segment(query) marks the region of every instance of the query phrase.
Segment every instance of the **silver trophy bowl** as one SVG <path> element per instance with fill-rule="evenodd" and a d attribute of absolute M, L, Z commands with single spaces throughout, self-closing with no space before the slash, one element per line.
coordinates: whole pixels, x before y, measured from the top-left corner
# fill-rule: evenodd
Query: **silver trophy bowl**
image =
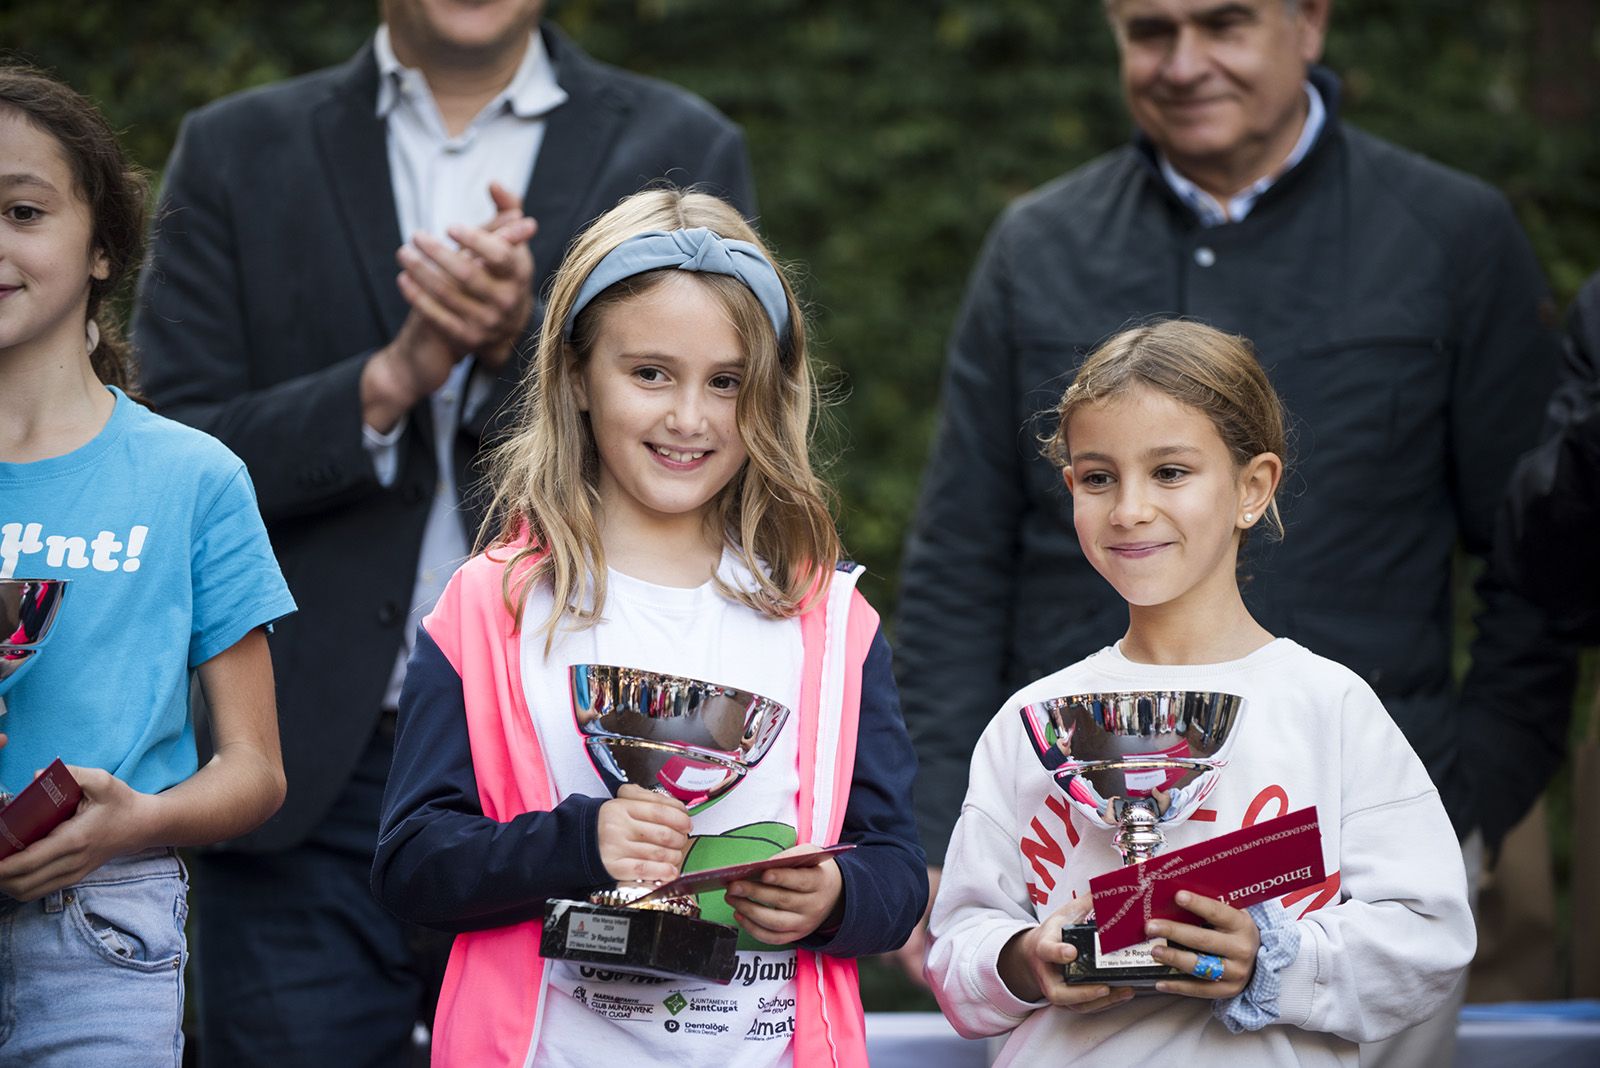
<path fill-rule="evenodd" d="M 40 651 L 49 636 L 69 580 L 0 578 L 0 727 L 4 727 L 4 719 L 7 709 L 5 694 L 19 681 L 26 669 L 36 662 Z M 0 789 L 0 808 L 10 801 L 10 795 Z"/>
<path fill-rule="evenodd" d="M 768 754 L 790 714 L 788 707 L 758 694 L 682 676 L 613 665 L 579 664 L 568 669 L 573 715 L 591 762 L 612 796 L 629 783 L 678 799 L 691 813 L 725 795 Z M 547 900 L 540 952 L 548 959 L 652 976 L 689 977 L 727 984 L 737 966 L 737 928 L 702 918 L 697 901 L 691 896 L 666 896 L 639 903 L 657 884 L 624 882 L 593 892 L 587 901 Z"/>
<path fill-rule="evenodd" d="M 612 796 L 628 782 L 672 796 L 692 807 L 721 797 L 767 754 L 791 712 L 786 706 L 758 694 L 685 677 L 614 665 L 578 664 L 568 669 L 573 713 L 592 763 Z"/>
<path fill-rule="evenodd" d="M 1071 804 L 1096 826 L 1116 831 L 1113 841 L 1126 863 L 1142 862 L 1157 853 L 1165 840 L 1161 825 L 1182 822 L 1199 807 L 1224 767 L 1243 720 L 1245 701 L 1237 695 L 1205 691 L 1159 690 L 1076 694 L 1035 702 L 1020 709 L 1026 732 L 1041 761 L 1066 794 Z"/>
<path fill-rule="evenodd" d="M 0 716 L 5 713 L 4 694 L 19 681 L 25 670 L 32 665 L 50 633 L 69 580 L 0 578 Z"/>

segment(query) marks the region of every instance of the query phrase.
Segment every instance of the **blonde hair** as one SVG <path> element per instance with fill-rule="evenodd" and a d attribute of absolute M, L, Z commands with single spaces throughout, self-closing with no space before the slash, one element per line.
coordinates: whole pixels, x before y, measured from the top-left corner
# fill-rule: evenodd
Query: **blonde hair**
<path fill-rule="evenodd" d="M 1061 467 L 1071 466 L 1068 433 L 1071 416 L 1085 405 L 1099 403 L 1144 385 L 1209 417 L 1238 469 L 1261 453 L 1274 453 L 1287 465 L 1286 417 L 1283 406 L 1248 340 L 1193 321 L 1171 319 L 1156 321 L 1118 333 L 1099 346 L 1084 363 L 1055 408 L 1055 431 L 1042 441 L 1046 457 Z M 1269 502 L 1263 520 L 1269 530 L 1281 539 L 1284 530 L 1276 499 Z"/>
<path fill-rule="evenodd" d="M 520 622 L 532 587 L 548 577 L 555 598 L 543 626 L 548 650 L 563 619 L 581 629 L 600 621 L 606 594 L 605 558 L 597 520 L 599 457 L 587 415 L 579 410 L 573 382 L 589 357 L 606 310 L 651 290 L 677 269 L 649 271 L 609 286 L 578 313 L 568 342 L 561 329 L 585 279 L 611 250 L 638 233 L 706 227 L 723 237 L 751 242 L 778 270 L 790 312 L 787 336 L 779 338 L 755 294 L 733 276 L 691 273 L 722 304 L 743 345 L 746 361 L 736 402 L 737 428 L 748 459 L 712 504 L 709 523 L 756 578 L 755 589 L 737 589 L 715 579 L 720 593 L 774 619 L 797 615 L 820 593 L 820 578 L 837 563 L 842 552 L 830 509 L 831 493 L 812 468 L 809 447 L 817 391 L 806 354 L 803 316 L 787 276 L 755 231 L 731 205 L 712 196 L 673 189 L 652 189 L 626 198 L 576 238 L 553 281 L 535 355 L 521 381 L 511 435 L 489 455 L 493 499 L 479 537 L 480 545 L 506 546 L 527 540 L 506 562 L 501 583 L 507 607 Z M 585 576 L 593 581 L 592 603 L 581 604 Z"/>

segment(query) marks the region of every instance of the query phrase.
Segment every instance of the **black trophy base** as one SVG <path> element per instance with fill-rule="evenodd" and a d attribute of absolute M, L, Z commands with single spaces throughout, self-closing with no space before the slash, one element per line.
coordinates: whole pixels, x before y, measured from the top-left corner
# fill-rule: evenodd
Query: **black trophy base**
<path fill-rule="evenodd" d="M 582 901 L 552 900 L 547 902 L 540 948 L 542 957 L 598 965 L 610 970 L 669 978 L 696 978 L 726 985 L 733 978 L 737 963 L 737 928 L 661 910 L 600 905 Z"/>
<path fill-rule="evenodd" d="M 1116 987 L 1153 988 L 1158 982 L 1177 979 L 1189 979 L 1193 976 L 1156 961 L 1149 954 L 1149 943 L 1143 943 L 1110 953 L 1099 952 L 1096 936 L 1096 926 L 1092 923 L 1064 925 L 1062 932 L 1063 941 L 1074 946 L 1077 952 L 1075 959 L 1064 967 L 1064 979 L 1069 985 L 1100 984 Z M 1174 948 L 1187 948 L 1171 942 Z"/>

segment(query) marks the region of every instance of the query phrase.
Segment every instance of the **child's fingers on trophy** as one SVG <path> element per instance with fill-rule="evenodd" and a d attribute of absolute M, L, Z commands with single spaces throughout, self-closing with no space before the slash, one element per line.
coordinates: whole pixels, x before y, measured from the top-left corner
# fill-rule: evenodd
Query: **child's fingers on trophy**
<path fill-rule="evenodd" d="M 620 882 L 662 883 L 670 881 L 678 876 L 679 870 L 677 866 L 668 862 L 646 860 L 639 858 L 627 858 L 614 865 L 606 864 L 606 871 Z"/>
<path fill-rule="evenodd" d="M 1033 957 L 1051 968 L 1058 968 L 1063 965 L 1071 963 L 1076 957 L 1076 949 L 1061 938 L 1060 923 L 1051 922 L 1056 918 L 1052 917 L 1038 927 L 1033 940 Z"/>
<path fill-rule="evenodd" d="M 1096 995 L 1082 1000 L 1052 1000 L 1054 1004 L 1058 1004 L 1072 1012 L 1086 1015 L 1101 1012 L 1125 1003 L 1132 998 L 1134 991 L 1128 987 L 1107 987 L 1097 986 L 1084 988 L 1063 983 L 1059 986 L 1067 993 L 1063 996 L 1068 999 L 1084 998 L 1086 994 Z"/>
<path fill-rule="evenodd" d="M 1233 997 L 1249 985 L 1254 969 L 1254 954 L 1229 956 L 1221 952 L 1194 951 L 1172 947 L 1156 947 L 1151 951 L 1155 959 L 1195 978 L 1164 980 L 1156 985 L 1158 992 L 1215 1000 Z"/>
<path fill-rule="evenodd" d="M 639 812 L 658 822 L 662 822 L 683 829 L 687 834 L 692 825 L 690 816 L 683 802 L 666 794 L 647 790 L 631 784 L 625 784 L 618 792 L 617 799 L 627 802 Z"/>
<path fill-rule="evenodd" d="M 1044 940 L 1061 945 L 1060 930 L 1064 925 L 1080 923 L 1092 912 L 1092 901 L 1088 896 L 1069 900 L 1049 915 L 1041 926 L 1043 934 L 1047 936 Z"/>
<path fill-rule="evenodd" d="M 1248 985 L 1248 981 L 1226 977 L 1218 981 L 1199 979 L 1165 980 L 1158 982 L 1155 988 L 1157 992 L 1210 1000 L 1223 1000 L 1236 996 Z"/>
<path fill-rule="evenodd" d="M 630 813 L 631 820 L 628 837 L 633 841 L 646 845 L 651 845 L 670 850 L 681 851 L 689 846 L 689 837 L 687 830 L 645 818 L 640 818 L 635 814 Z"/>
<path fill-rule="evenodd" d="M 1043 999 L 1052 1004 L 1080 1014 L 1096 1013 L 1123 1003 L 1132 993 L 1131 989 L 1100 985 L 1067 984 L 1061 968 L 1076 958 L 1076 948 L 1060 939 L 1060 920 L 1077 910 L 1058 910 L 1046 923 L 1037 928 L 1034 944 L 1034 960 L 1031 969 Z"/>
<path fill-rule="evenodd" d="M 1225 956 L 1238 946 L 1230 933 L 1211 928 L 1163 921 L 1149 921 L 1144 928 L 1147 938 L 1162 938 L 1197 951 Z M 1154 949 L 1164 949 L 1159 946 Z"/>
<path fill-rule="evenodd" d="M 616 795 L 618 799 L 647 802 L 673 811 L 688 812 L 684 803 L 668 794 L 659 791 L 647 789 L 631 783 L 621 785 Z"/>
<path fill-rule="evenodd" d="M 669 842 L 658 842 L 631 836 L 626 849 L 627 854 L 641 859 L 675 865 L 680 862 L 687 847 L 687 842 L 681 845 Z"/>

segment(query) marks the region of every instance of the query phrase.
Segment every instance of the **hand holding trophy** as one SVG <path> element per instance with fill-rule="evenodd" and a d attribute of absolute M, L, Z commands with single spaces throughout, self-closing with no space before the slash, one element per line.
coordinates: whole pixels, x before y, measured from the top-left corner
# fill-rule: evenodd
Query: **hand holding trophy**
<path fill-rule="evenodd" d="M 1039 758 L 1076 809 L 1093 826 L 1114 832 L 1113 843 L 1127 864 L 1143 864 L 1164 845 L 1164 826 L 1187 820 L 1213 788 L 1227 758 L 1243 718 L 1244 700 L 1234 694 L 1199 691 L 1138 691 L 1070 695 L 1025 705 L 1020 711 L 1026 733 Z M 1186 974 L 1154 959 L 1149 942 L 1103 954 L 1093 916 L 1085 922 L 1063 925 L 1061 938 L 1076 949 L 1076 957 L 1065 966 L 1065 982 L 1150 987 L 1162 981 L 1186 978 Z"/>
<path fill-rule="evenodd" d="M 0 728 L 6 727 L 6 694 L 36 661 L 52 629 L 68 580 L 0 578 Z M 14 798 L 0 787 L 0 859 L 5 859 L 48 833 L 75 812 L 82 790 L 58 758 Z"/>
<path fill-rule="evenodd" d="M 736 967 L 737 928 L 704 920 L 692 893 L 674 891 L 680 884 L 697 883 L 696 875 L 676 879 L 688 844 L 694 810 L 727 794 L 769 751 L 790 714 L 788 707 L 754 693 L 684 677 L 613 665 L 574 665 L 568 670 L 573 713 L 591 762 L 614 799 L 601 808 L 602 856 L 618 885 L 592 893 L 588 901 L 549 901 L 539 951 L 547 958 L 599 964 L 613 970 L 665 976 L 694 976 L 726 984 Z"/>
<path fill-rule="evenodd" d="M 598 823 L 599 849 L 606 871 L 620 883 L 660 883 L 678 877 L 689 848 L 692 822 L 687 809 L 682 802 L 665 793 L 646 789 L 627 782 L 618 789 L 613 800 L 601 806 Z"/>
<path fill-rule="evenodd" d="M 67 580 L 0 578 L 0 728 L 4 728 L 7 709 L 5 695 L 36 661 L 50 633 L 67 586 Z M 10 796 L 0 789 L 0 807 L 9 802 Z"/>

